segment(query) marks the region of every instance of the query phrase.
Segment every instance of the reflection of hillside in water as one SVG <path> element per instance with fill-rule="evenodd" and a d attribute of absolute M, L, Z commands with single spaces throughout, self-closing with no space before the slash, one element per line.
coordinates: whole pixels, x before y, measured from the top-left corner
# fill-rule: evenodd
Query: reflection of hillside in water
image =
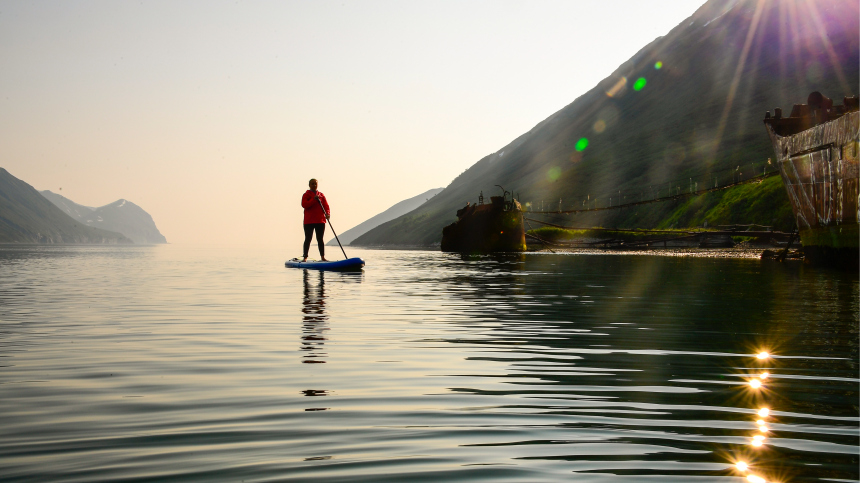
<path fill-rule="evenodd" d="M 475 269 L 444 280 L 468 308 L 468 335 L 449 342 L 477 345 L 482 352 L 469 360 L 501 362 L 507 374 L 488 377 L 480 387 L 456 388 L 458 392 L 499 397 L 499 405 L 488 410 L 559 416 L 556 439 L 508 442 L 504 445 L 530 445 L 529 458 L 575 461 L 573 471 L 637 475 L 729 475 L 731 462 L 714 455 L 748 448 L 749 423 L 758 403 L 742 390 L 751 370 L 750 357 L 760 344 L 771 347 L 777 358 L 765 389 L 776 415 L 772 438 L 760 454 L 777 473 L 790 475 L 793 481 L 819 477 L 858 478 L 857 277 L 749 260 L 680 260 L 660 257 L 538 256 L 522 259 L 486 258 L 466 261 Z M 544 445 L 543 456 L 533 445 Z"/>

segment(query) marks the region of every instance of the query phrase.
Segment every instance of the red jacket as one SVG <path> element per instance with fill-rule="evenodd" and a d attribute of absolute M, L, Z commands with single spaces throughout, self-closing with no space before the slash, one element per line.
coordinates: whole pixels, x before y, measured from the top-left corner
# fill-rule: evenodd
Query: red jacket
<path fill-rule="evenodd" d="M 304 224 L 322 223 L 326 223 L 326 216 L 330 216 L 330 209 L 324 194 L 318 191 L 307 190 L 302 196 L 301 205 L 304 209 Z M 324 214 L 320 204 L 320 200 L 325 210 Z M 319 201 L 315 198 L 318 197 Z"/>

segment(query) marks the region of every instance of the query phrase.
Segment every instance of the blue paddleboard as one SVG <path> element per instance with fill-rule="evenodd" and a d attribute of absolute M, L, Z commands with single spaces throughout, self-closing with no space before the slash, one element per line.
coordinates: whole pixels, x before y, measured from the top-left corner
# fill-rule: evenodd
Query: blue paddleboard
<path fill-rule="evenodd" d="M 302 262 L 299 258 L 295 258 L 287 261 L 284 265 L 288 268 L 298 268 L 322 270 L 361 270 L 365 263 L 361 258 L 350 258 L 345 260 L 333 261 L 312 261 Z"/>

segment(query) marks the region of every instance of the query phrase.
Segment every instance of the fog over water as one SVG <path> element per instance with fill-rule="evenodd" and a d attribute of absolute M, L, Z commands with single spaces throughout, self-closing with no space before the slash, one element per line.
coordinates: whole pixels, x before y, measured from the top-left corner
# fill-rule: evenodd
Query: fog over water
<path fill-rule="evenodd" d="M 545 481 L 628 482 L 859 481 L 860 419 L 858 413 L 858 275 L 748 259 L 574 254 L 536 254 L 466 258 L 441 252 L 346 250 L 369 262 L 362 273 L 327 273 L 283 268 L 283 250 L 170 245 L 141 247 L 61 247 L 8 246 L 0 249 L 0 481 Z"/>

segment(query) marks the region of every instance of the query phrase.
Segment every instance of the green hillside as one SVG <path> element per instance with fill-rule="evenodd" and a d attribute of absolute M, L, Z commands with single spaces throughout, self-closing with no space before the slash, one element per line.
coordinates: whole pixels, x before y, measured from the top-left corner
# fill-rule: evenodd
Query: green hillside
<path fill-rule="evenodd" d="M 656 228 L 702 226 L 706 221 L 709 226 L 728 225 L 745 223 L 771 226 L 778 231 L 791 231 L 795 226 L 794 217 L 781 177 L 771 177 L 759 183 L 739 186 L 723 191 L 708 193 L 690 198 L 681 203 L 667 216 L 657 224 Z"/>
<path fill-rule="evenodd" d="M 803 1 L 711 0 L 669 33 L 646 46 L 601 83 L 512 142 L 484 158 L 458 176 L 446 189 L 415 211 L 380 226 L 353 241 L 353 245 L 433 245 L 440 241 L 442 227 L 454 221 L 456 209 L 476 200 L 481 190 L 486 195 L 499 193 L 498 184 L 516 193 L 525 206 L 570 209 L 644 200 L 705 186 L 721 185 L 762 172 L 773 152 L 762 122 L 765 112 L 779 106 L 789 111 L 793 103 L 804 103 L 810 91 L 819 91 L 841 103 L 842 96 L 855 94 L 860 80 L 860 28 L 857 1 L 809 2 Z M 775 190 L 770 203 L 728 203 L 727 195 L 707 195 L 699 202 L 648 204 L 636 210 L 614 210 L 577 215 L 577 226 L 647 227 L 692 224 L 711 215 L 744 222 L 785 219 L 788 198 L 779 201 Z M 555 217 L 560 222 L 571 218 Z"/>

